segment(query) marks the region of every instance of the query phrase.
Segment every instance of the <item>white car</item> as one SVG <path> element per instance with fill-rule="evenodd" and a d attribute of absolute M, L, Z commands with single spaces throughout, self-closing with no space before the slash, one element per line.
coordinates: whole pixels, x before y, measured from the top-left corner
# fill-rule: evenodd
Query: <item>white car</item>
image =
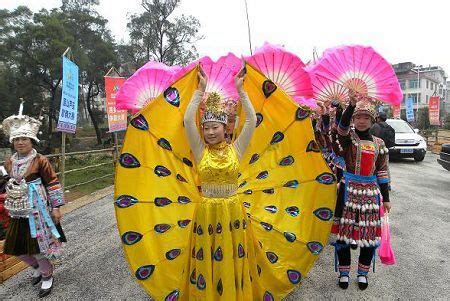
<path fill-rule="evenodd" d="M 386 121 L 395 131 L 395 146 L 389 148 L 389 153 L 390 157 L 397 158 L 414 158 L 415 161 L 420 161 L 424 160 L 426 152 L 427 146 L 426 141 L 423 137 L 418 134 L 418 129 L 414 129 L 409 123 L 401 119 L 387 119 Z"/>

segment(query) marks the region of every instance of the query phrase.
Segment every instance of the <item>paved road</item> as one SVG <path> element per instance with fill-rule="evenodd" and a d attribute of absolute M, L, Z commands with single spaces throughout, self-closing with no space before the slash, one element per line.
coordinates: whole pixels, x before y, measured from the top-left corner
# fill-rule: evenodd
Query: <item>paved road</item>
<path fill-rule="evenodd" d="M 362 298 L 374 299 L 381 297 L 388 299 L 421 299 L 448 298 L 449 294 L 450 270 L 448 253 L 450 226 L 449 220 L 450 204 L 450 173 L 437 164 L 435 155 L 428 154 L 425 161 L 418 163 L 407 160 L 391 163 L 391 172 L 393 180 L 391 225 L 393 238 L 393 246 L 396 252 L 397 265 L 388 267 L 377 264 L 377 273 L 370 276 L 370 286 L 364 294 L 358 290 L 355 282 L 345 291 L 340 290 L 336 284 L 336 275 L 333 271 L 333 248 L 327 248 L 316 265 L 302 284 L 287 300 Z M 139 300 L 148 299 L 147 295 L 132 278 L 125 263 L 117 232 L 111 196 L 74 211 L 64 218 L 64 227 L 70 242 L 65 249 L 61 264 L 57 268 L 55 273 L 56 281 L 55 289 L 49 299 L 132 299 Z M 25 271 L 7 281 L 2 286 L 5 295 L 0 298 L 25 299 L 36 296 L 38 289 L 29 284 L 28 271 Z"/>

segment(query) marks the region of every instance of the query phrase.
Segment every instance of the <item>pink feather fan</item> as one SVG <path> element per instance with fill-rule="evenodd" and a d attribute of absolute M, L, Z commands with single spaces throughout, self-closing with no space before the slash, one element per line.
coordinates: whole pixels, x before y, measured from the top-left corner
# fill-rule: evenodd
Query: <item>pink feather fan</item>
<path fill-rule="evenodd" d="M 313 93 L 309 75 L 305 70 L 305 65 L 299 57 L 284 49 L 283 47 L 271 44 L 266 42 L 262 47 L 257 49 L 254 55 L 245 58 L 246 61 L 256 68 L 277 85 L 279 86 L 300 105 L 306 105 L 312 108 L 318 107 L 313 98 Z"/>
<path fill-rule="evenodd" d="M 139 69 L 129 78 L 127 80 L 117 93 L 116 98 L 116 109 L 125 109 L 130 110 L 135 113 L 148 104 L 167 89 L 173 82 L 173 77 L 181 68 L 178 66 L 168 66 L 162 63 L 152 61 L 147 63 Z"/>
<path fill-rule="evenodd" d="M 338 100 L 342 103 L 346 102 L 348 98 L 348 90 L 352 89 L 359 93 L 366 95 L 374 101 L 382 101 L 394 105 L 400 104 L 402 100 L 402 93 L 399 85 L 398 80 L 392 67 L 386 60 L 371 47 L 357 46 L 342 46 L 326 50 L 321 58 L 314 64 L 308 68 L 311 78 L 315 98 L 325 103 L 329 103 L 334 100 Z"/>
<path fill-rule="evenodd" d="M 207 81 L 206 94 L 213 92 L 220 94 L 223 101 L 230 100 L 237 101 L 238 97 L 237 91 L 235 87 L 234 78 L 243 66 L 243 61 L 230 52 L 228 55 L 220 57 L 216 62 L 214 61 L 208 56 L 203 57 L 191 63 L 177 72 L 173 77 L 173 81 L 176 81 L 199 64 L 207 76 Z"/>
<path fill-rule="evenodd" d="M 218 59 L 217 62 L 212 61 L 210 57 L 204 57 L 199 60 L 200 65 L 208 77 L 208 81 L 206 89 L 206 93 L 216 92 L 221 94 L 223 100 L 232 100 L 237 101 L 238 97 L 237 91 L 235 87 L 234 79 L 236 75 L 243 66 L 243 61 L 230 52 L 227 56 L 223 56 Z"/>

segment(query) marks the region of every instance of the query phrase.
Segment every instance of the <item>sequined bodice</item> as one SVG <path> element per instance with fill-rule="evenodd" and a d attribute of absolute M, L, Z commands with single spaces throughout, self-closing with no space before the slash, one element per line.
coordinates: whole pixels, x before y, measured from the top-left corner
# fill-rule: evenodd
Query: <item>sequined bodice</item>
<path fill-rule="evenodd" d="M 202 191 L 202 195 L 209 197 L 227 197 L 236 194 L 237 191 L 238 179 L 239 161 L 235 151 L 232 145 L 222 142 L 221 144 L 214 146 L 209 146 L 205 147 L 202 158 L 198 166 L 198 171 L 201 183 Z"/>

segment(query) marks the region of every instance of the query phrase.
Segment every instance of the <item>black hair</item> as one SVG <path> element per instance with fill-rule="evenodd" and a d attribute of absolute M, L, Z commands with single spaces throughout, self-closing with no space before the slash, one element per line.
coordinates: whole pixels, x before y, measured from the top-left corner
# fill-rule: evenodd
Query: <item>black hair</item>
<path fill-rule="evenodd" d="M 382 112 L 380 112 L 378 116 L 379 119 L 384 122 L 385 120 L 386 122 L 387 118 L 386 113 Z"/>
<path fill-rule="evenodd" d="M 38 142 L 35 140 L 31 138 L 27 137 L 24 137 L 30 139 L 31 143 L 32 143 L 32 147 L 35 148 L 39 146 Z M 14 139 L 15 139 L 14 137 L 11 143 L 10 147 L 12 151 L 15 151 L 14 146 Z M 17 138 L 19 138 L 18 136 Z"/>

